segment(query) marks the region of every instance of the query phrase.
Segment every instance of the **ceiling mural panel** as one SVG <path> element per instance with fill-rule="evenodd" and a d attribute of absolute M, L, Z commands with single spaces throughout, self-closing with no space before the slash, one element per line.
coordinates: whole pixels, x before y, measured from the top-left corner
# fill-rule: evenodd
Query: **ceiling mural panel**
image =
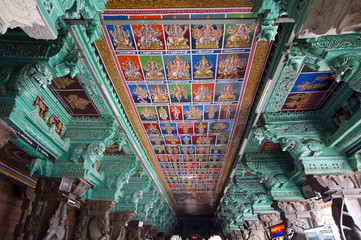
<path fill-rule="evenodd" d="M 245 122 L 238 120 L 247 118 L 264 64 L 267 57 L 270 44 L 261 43 L 263 54 L 257 53 L 256 65 L 251 67 L 257 46 L 255 35 L 257 24 L 189 24 L 149 25 L 108 25 L 103 29 L 105 36 L 102 41 L 97 43 L 98 50 L 131 121 L 140 138 L 147 153 L 174 204 L 180 214 L 210 214 L 214 211 L 223 182 L 228 171 L 241 136 Z M 204 10 L 204 15 L 186 14 L 184 10 L 178 13 L 165 14 L 161 11 L 154 11 L 154 15 L 141 15 L 141 18 L 171 19 L 218 18 L 228 18 L 226 14 L 209 14 Z M 134 12 L 114 10 L 103 13 L 104 19 L 139 19 L 142 11 Z M 232 13 L 229 18 L 244 17 L 243 13 Z M 247 85 L 250 73 L 253 77 L 251 86 Z M 249 15 L 251 9 L 243 9 Z M 245 112 L 241 117 L 240 112 Z"/>
<path fill-rule="evenodd" d="M 281 109 L 281 111 L 311 110 L 320 109 L 333 89 L 336 87 L 336 83 L 330 72 L 312 72 L 309 68 L 305 68 L 299 75 L 284 103 Z"/>
<path fill-rule="evenodd" d="M 68 76 L 54 78 L 50 86 L 51 90 L 70 115 L 79 117 L 83 116 L 94 117 L 99 117 L 100 115 L 98 110 L 91 99 L 89 97 L 87 93 L 80 82 L 77 77 L 72 78 L 69 74 Z"/>

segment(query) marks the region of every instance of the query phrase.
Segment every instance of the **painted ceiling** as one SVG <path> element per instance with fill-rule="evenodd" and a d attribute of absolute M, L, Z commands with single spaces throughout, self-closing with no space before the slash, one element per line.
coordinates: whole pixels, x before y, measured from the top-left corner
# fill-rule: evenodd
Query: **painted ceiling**
<path fill-rule="evenodd" d="M 130 121 L 142 144 L 169 197 L 180 215 L 211 215 L 215 210 L 226 178 L 240 141 L 268 55 L 271 42 L 256 41 L 257 24 L 239 24 L 236 19 L 253 17 L 247 1 L 240 1 L 238 6 L 244 7 L 201 9 L 184 8 L 168 10 L 146 0 L 145 5 L 149 4 L 148 9 L 134 9 L 133 2 L 126 1 L 123 9 L 119 8 L 119 2 L 109 1 L 107 10 L 103 15 L 104 20 L 111 19 L 129 20 L 136 19 L 234 19 L 236 23 L 218 24 L 163 24 L 155 25 L 144 23 L 147 25 L 120 25 L 114 24 L 104 26 L 102 40 L 97 42 L 98 51 Z M 179 1 L 180 7 L 186 6 L 186 1 Z M 237 1 L 229 2 L 229 7 L 233 6 Z M 150 8 L 161 8 L 154 10 Z"/>

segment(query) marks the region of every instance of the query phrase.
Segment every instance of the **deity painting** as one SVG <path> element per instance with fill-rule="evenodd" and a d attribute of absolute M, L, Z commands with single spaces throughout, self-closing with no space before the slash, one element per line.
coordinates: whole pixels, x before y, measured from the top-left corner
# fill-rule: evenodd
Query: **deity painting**
<path fill-rule="evenodd" d="M 205 83 L 201 84 L 192 84 L 192 90 L 193 98 L 193 102 L 213 102 L 214 84 L 215 83 Z"/>
<path fill-rule="evenodd" d="M 197 155 L 196 158 L 198 162 L 209 162 L 210 160 L 210 155 L 205 155 L 201 154 L 203 155 Z M 205 150 L 200 149 L 201 152 Z M 204 179 L 206 179 L 205 177 Z"/>
<path fill-rule="evenodd" d="M 163 136 L 152 136 L 148 139 L 150 139 L 152 145 L 164 145 L 164 141 Z"/>
<path fill-rule="evenodd" d="M 157 158 L 158 162 L 169 162 L 169 157 L 166 155 L 157 155 Z"/>
<path fill-rule="evenodd" d="M 306 93 L 290 93 L 287 98 L 281 109 L 283 111 L 288 110 L 298 110 L 315 109 L 319 108 L 321 104 L 320 103 L 321 99 L 325 96 L 325 92 L 308 92 Z"/>
<path fill-rule="evenodd" d="M 227 133 L 231 131 L 233 126 L 233 122 L 211 122 L 213 123 L 209 123 L 209 133 Z"/>
<path fill-rule="evenodd" d="M 158 120 L 156 110 L 154 106 L 143 107 L 137 106 L 137 110 L 140 117 L 142 121 L 156 121 Z"/>
<path fill-rule="evenodd" d="M 171 119 L 174 121 L 178 121 L 183 120 L 182 107 L 183 106 L 169 106 Z"/>
<path fill-rule="evenodd" d="M 225 145 L 228 144 L 229 140 L 229 135 L 218 135 L 217 138 L 217 144 L 221 145 Z"/>
<path fill-rule="evenodd" d="M 237 105 L 235 104 L 233 105 L 223 105 L 221 106 L 220 119 L 233 119 L 235 118 L 235 114 L 237 109 Z"/>
<path fill-rule="evenodd" d="M 193 123 L 177 123 L 178 131 L 179 134 L 193 134 L 194 130 L 193 132 Z"/>
<path fill-rule="evenodd" d="M 192 140 L 193 144 L 200 145 L 211 145 L 215 144 L 216 140 L 216 136 L 214 135 L 205 135 L 201 136 L 192 136 Z"/>
<path fill-rule="evenodd" d="M 183 161 L 186 162 L 195 162 L 196 161 L 196 157 L 193 155 L 183 155 Z"/>
<path fill-rule="evenodd" d="M 255 24 L 227 24 L 226 27 L 225 37 L 226 39 L 225 44 L 225 48 L 248 48 L 251 46 L 251 42 L 253 37 L 255 28 Z"/>
<path fill-rule="evenodd" d="M 148 24 L 144 25 L 134 25 L 132 26 L 137 45 L 138 50 L 164 50 L 164 40 L 162 28 L 162 25 L 153 25 Z"/>
<path fill-rule="evenodd" d="M 109 33 L 110 39 L 112 43 L 114 50 L 135 50 L 134 42 L 130 27 L 129 25 L 116 25 L 110 26 L 112 25 L 107 25 L 106 27 Z"/>
<path fill-rule="evenodd" d="M 338 128 L 341 124 L 351 118 L 351 116 L 350 114 L 345 108 L 341 107 L 334 113 L 335 114 L 331 117 Z"/>
<path fill-rule="evenodd" d="M 181 137 L 182 146 L 183 145 L 191 145 L 192 143 L 191 135 L 185 135 L 185 136 L 183 135 L 179 137 Z"/>
<path fill-rule="evenodd" d="M 249 55 L 249 53 L 240 53 L 238 54 L 219 54 L 218 58 L 217 79 L 237 79 L 244 78 L 246 68 Z"/>
<path fill-rule="evenodd" d="M 194 79 L 213 79 L 214 77 L 216 61 L 216 55 L 193 55 L 192 59 L 193 61 L 193 67 Z"/>
<path fill-rule="evenodd" d="M 173 103 L 184 102 L 191 102 L 191 85 L 189 84 L 169 84 L 169 91 L 171 99 L 171 100 Z"/>
<path fill-rule="evenodd" d="M 181 143 L 180 137 L 179 136 L 175 136 L 171 135 L 173 136 L 166 136 L 164 137 L 165 143 L 165 144 L 170 145 L 180 145 Z"/>
<path fill-rule="evenodd" d="M 360 101 L 361 103 L 361 93 L 357 92 L 354 92 L 348 99 L 347 101 L 350 109 L 353 114 L 355 113 L 359 110 L 361 106 Z"/>
<path fill-rule="evenodd" d="M 168 106 L 157 106 L 157 110 L 159 119 L 161 121 L 169 121 L 170 119 L 170 114 L 168 110 Z"/>
<path fill-rule="evenodd" d="M 119 63 L 120 66 L 126 80 L 127 81 L 140 81 L 144 80 L 143 77 L 141 69 L 139 60 L 137 56 L 126 56 L 120 55 L 122 56 L 117 56 Z"/>
<path fill-rule="evenodd" d="M 204 108 L 204 119 L 207 120 L 218 119 L 218 118 L 220 107 L 219 105 L 205 105 Z"/>
<path fill-rule="evenodd" d="M 184 121 L 185 120 L 202 120 L 203 112 L 203 106 L 201 105 L 192 105 L 188 106 L 183 106 Z"/>
<path fill-rule="evenodd" d="M 150 103 L 151 101 L 148 90 L 146 85 L 139 84 L 141 85 L 128 85 L 130 91 L 132 95 L 132 97 L 135 103 Z"/>
<path fill-rule="evenodd" d="M 301 73 L 298 77 L 292 89 L 291 88 L 291 93 L 298 92 L 311 92 L 324 91 L 328 90 L 333 83 L 335 83 L 335 81 L 330 72 L 313 72 L 309 73 Z"/>
<path fill-rule="evenodd" d="M 210 157 L 210 161 L 213 162 L 220 162 L 221 156 L 223 155 L 211 155 Z"/>
<path fill-rule="evenodd" d="M 191 79 L 190 74 L 190 67 L 191 59 L 189 55 L 180 55 L 172 56 L 174 55 L 166 56 L 167 55 L 163 56 L 164 60 L 164 64 L 166 65 L 167 77 L 168 80 L 189 80 Z"/>
<path fill-rule="evenodd" d="M 152 81 L 157 80 L 163 80 L 165 79 L 164 74 L 164 70 L 162 58 L 161 56 L 140 56 L 140 59 L 142 64 L 143 70 L 146 80 Z"/>
<path fill-rule="evenodd" d="M 269 153 L 278 152 L 282 152 L 282 148 L 280 144 L 278 143 L 273 143 L 273 142 L 268 140 L 264 140 L 258 151 L 260 153 Z"/>
<path fill-rule="evenodd" d="M 207 134 L 208 124 L 207 122 L 198 122 L 194 123 L 195 134 Z"/>
<path fill-rule="evenodd" d="M 166 36 L 166 41 L 167 49 L 170 50 L 185 50 L 190 48 L 189 45 L 189 32 L 188 25 L 185 25 L 174 24 L 170 25 L 166 25 L 165 24 L 164 29 Z"/>
<path fill-rule="evenodd" d="M 193 146 L 182 146 L 183 147 L 180 147 L 182 155 L 183 154 L 195 154 L 195 147 Z"/>
<path fill-rule="evenodd" d="M 147 134 L 152 135 L 157 135 L 161 134 L 160 128 L 158 124 L 156 123 L 145 123 L 143 124 L 145 129 L 145 132 L 146 130 Z"/>
<path fill-rule="evenodd" d="M 178 146 L 165 146 L 165 151 L 166 149 L 167 154 L 180 154 L 180 151 Z"/>
<path fill-rule="evenodd" d="M 182 156 L 180 155 L 171 155 L 170 158 L 171 162 L 181 162 L 182 160 Z"/>
<path fill-rule="evenodd" d="M 160 127 L 162 131 L 163 134 L 177 134 L 177 130 L 176 123 L 160 123 Z"/>
<path fill-rule="evenodd" d="M 216 49 L 220 48 L 220 43 L 222 42 L 223 30 L 222 25 L 203 24 L 205 25 L 192 25 L 192 36 L 194 40 L 192 44 L 193 49 Z"/>
<path fill-rule="evenodd" d="M 155 154 L 165 154 L 165 150 L 163 146 L 153 146 L 153 151 L 154 149 Z"/>
<path fill-rule="evenodd" d="M 82 90 L 83 88 L 76 77 L 75 78 L 71 78 L 70 74 L 66 76 L 54 78 L 52 80 L 51 86 L 55 89 L 62 90 L 77 89 Z"/>
<path fill-rule="evenodd" d="M 227 149 L 227 147 L 225 146 L 212 146 L 211 150 L 211 154 L 225 154 Z"/>
<path fill-rule="evenodd" d="M 233 102 L 238 101 L 242 87 L 242 82 L 238 82 L 234 83 L 218 83 L 216 84 L 215 93 L 215 100 L 219 102 L 228 102 L 232 101 Z"/>
<path fill-rule="evenodd" d="M 163 84 L 155 85 L 148 85 L 150 95 L 153 103 L 169 103 L 169 99 L 167 85 Z"/>

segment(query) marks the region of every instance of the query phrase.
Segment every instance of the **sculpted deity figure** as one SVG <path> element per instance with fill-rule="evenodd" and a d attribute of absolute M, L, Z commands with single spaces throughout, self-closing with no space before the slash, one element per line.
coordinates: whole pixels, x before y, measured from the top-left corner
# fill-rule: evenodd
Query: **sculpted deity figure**
<path fill-rule="evenodd" d="M 146 76 L 147 80 L 164 80 L 164 76 L 162 71 L 163 69 L 163 67 L 161 66 L 159 67 L 157 62 L 152 59 L 151 55 L 147 63 L 144 67 L 144 69 L 146 72 Z"/>
<path fill-rule="evenodd" d="M 124 30 L 124 27 L 121 25 L 114 25 L 114 31 L 112 30 L 109 31 L 113 38 L 113 44 L 116 50 L 123 49 L 134 49 L 133 45 L 132 47 L 132 42 L 130 39 L 130 34 L 129 30 Z"/>
<path fill-rule="evenodd" d="M 170 27 L 166 26 L 165 27 L 165 31 L 168 35 L 167 40 L 167 45 L 168 49 L 189 49 L 189 45 L 187 44 L 188 40 L 184 35 L 185 35 L 188 29 L 188 26 L 184 26 L 184 28 L 177 24 L 170 25 Z"/>
<path fill-rule="evenodd" d="M 208 60 L 204 57 L 206 56 L 202 56 L 202 59 L 197 63 L 193 66 L 198 70 L 194 72 L 194 78 L 213 78 L 213 71 L 211 70 L 213 66 L 212 62 L 209 62 L 208 64 Z"/>
<path fill-rule="evenodd" d="M 192 35 L 195 40 L 196 38 L 196 48 L 219 48 L 219 41 L 221 38 L 223 34 L 223 30 L 221 26 L 219 25 L 218 24 L 215 28 L 210 24 L 206 24 L 199 28 L 199 25 L 195 25 L 192 29 Z"/>
<path fill-rule="evenodd" d="M 250 33 L 255 30 L 255 26 L 253 23 L 249 28 L 244 24 L 236 24 L 236 25 L 232 27 L 231 25 L 226 29 L 227 33 L 231 35 L 227 38 L 227 42 L 225 46 L 226 48 L 243 47 L 250 47 L 250 42 L 249 44 L 250 38 L 249 33 Z"/>
<path fill-rule="evenodd" d="M 127 60 L 123 63 L 122 64 L 122 69 L 124 70 L 124 74 L 127 80 L 141 80 L 141 73 L 139 72 L 140 68 L 140 66 L 135 66 L 134 62 L 127 58 Z"/>
<path fill-rule="evenodd" d="M 223 89 L 219 90 L 220 95 L 217 100 L 218 101 L 235 101 L 236 98 L 234 94 L 238 91 L 237 90 L 233 88 L 230 84 L 227 84 Z"/>
<path fill-rule="evenodd" d="M 44 240 L 61 240 L 64 238 L 65 234 L 65 226 L 67 218 L 67 203 L 65 202 L 60 202 L 60 203 L 57 209 L 52 217 L 49 221 L 49 229 L 48 229 L 46 234 L 43 239 Z"/>
<path fill-rule="evenodd" d="M 190 79 L 190 75 L 189 72 L 190 66 L 188 62 L 189 61 L 183 61 L 177 54 L 175 58 L 175 59 L 167 64 L 166 69 L 167 67 L 168 73 L 167 75 L 169 79 L 175 80 L 186 79 Z"/>
<path fill-rule="evenodd" d="M 163 48 L 163 44 L 161 40 L 158 37 L 162 35 L 161 29 L 160 31 L 157 26 L 154 28 L 150 25 L 141 25 L 140 29 L 138 29 L 138 28 L 134 30 L 134 34 L 139 37 L 138 46 L 141 49 L 161 49 Z"/>

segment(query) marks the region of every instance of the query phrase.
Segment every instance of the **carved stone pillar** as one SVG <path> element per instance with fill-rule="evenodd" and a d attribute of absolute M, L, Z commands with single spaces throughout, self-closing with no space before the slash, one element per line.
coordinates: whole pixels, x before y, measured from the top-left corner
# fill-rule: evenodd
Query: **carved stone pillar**
<path fill-rule="evenodd" d="M 258 214 L 258 216 L 260 220 L 266 228 L 270 228 L 268 227 L 281 223 L 282 221 L 281 217 L 279 212 L 274 212 L 276 213 L 266 213 Z"/>
<path fill-rule="evenodd" d="M 88 211 L 88 215 L 89 221 L 87 226 L 88 230 L 88 235 L 90 240 L 109 239 L 110 239 L 111 230 L 110 217 L 110 213 L 112 210 L 115 204 L 115 202 L 111 201 L 88 201 L 87 207 Z"/>
<path fill-rule="evenodd" d="M 265 229 L 263 226 L 261 221 L 247 221 L 247 224 L 249 232 L 249 238 L 248 236 L 247 240 L 265 240 L 267 239 L 265 234 Z"/>
<path fill-rule="evenodd" d="M 315 191 L 320 192 L 324 198 L 328 198 L 332 197 L 332 215 L 341 232 L 343 230 L 346 239 L 361 240 L 361 233 L 360 222 L 357 222 L 360 213 L 359 210 L 361 207 L 360 201 L 361 191 L 360 181 L 361 181 L 361 173 L 351 173 L 349 174 L 340 174 L 320 175 L 316 175 L 308 177 L 307 181 Z M 342 217 L 342 227 L 340 224 L 340 220 Z"/>
<path fill-rule="evenodd" d="M 291 239 L 294 235 L 298 239 L 306 239 L 304 232 L 305 229 L 318 226 L 323 225 L 322 219 L 321 219 L 319 210 L 317 202 L 313 200 L 293 200 L 291 201 L 277 201 L 277 205 L 282 212 L 281 214 L 285 227 L 284 233 L 285 231 L 286 238 Z"/>
<path fill-rule="evenodd" d="M 142 228 L 141 239 L 145 239 L 146 236 L 153 226 L 151 225 L 144 225 Z"/>
<path fill-rule="evenodd" d="M 60 183 L 60 179 L 39 179 L 36 190 L 36 196 L 35 200 L 32 205 L 32 212 L 28 217 L 25 224 L 24 230 L 24 240 L 30 240 L 41 239 L 45 236 L 47 231 L 49 227 L 49 220 L 57 209 L 60 200 L 66 200 L 59 195 L 58 190 Z"/>
<path fill-rule="evenodd" d="M 134 212 L 116 212 L 111 214 L 112 224 L 112 235 L 111 239 L 114 240 L 125 240 L 126 234 L 126 227 L 130 221 L 133 216 L 134 216 Z"/>
<path fill-rule="evenodd" d="M 166 239 L 166 235 L 162 232 L 158 232 L 155 238 L 155 240 L 165 240 Z"/>
<path fill-rule="evenodd" d="M 306 18 L 304 22 L 303 26 L 299 34 L 299 38 L 306 38 L 317 37 L 325 35 L 334 35 L 342 33 L 349 33 L 360 32 L 361 21 L 361 17 L 359 13 L 361 10 L 361 3 L 357 0 L 344 0 L 340 1 L 326 0 L 314 0 L 310 6 L 307 11 Z"/>
<path fill-rule="evenodd" d="M 153 240 L 155 238 L 158 232 L 158 229 L 151 229 L 150 231 L 149 229 L 149 234 L 153 235 Z"/>
<path fill-rule="evenodd" d="M 237 240 L 244 240 L 244 239 L 242 231 L 234 231 L 234 235 L 235 235 Z"/>
<path fill-rule="evenodd" d="M 139 221 L 130 221 L 128 225 L 126 233 L 126 237 L 125 240 L 141 240 L 141 228 L 138 227 L 138 225 Z"/>
<path fill-rule="evenodd" d="M 42 19 L 42 13 L 38 10 L 36 0 L 5 0 L 0 2 L 0 34 L 4 34 L 7 30 L 7 28 L 14 28 L 19 27 L 23 30 L 31 37 L 38 39 L 56 39 L 56 33 L 53 32 L 47 22 Z"/>

